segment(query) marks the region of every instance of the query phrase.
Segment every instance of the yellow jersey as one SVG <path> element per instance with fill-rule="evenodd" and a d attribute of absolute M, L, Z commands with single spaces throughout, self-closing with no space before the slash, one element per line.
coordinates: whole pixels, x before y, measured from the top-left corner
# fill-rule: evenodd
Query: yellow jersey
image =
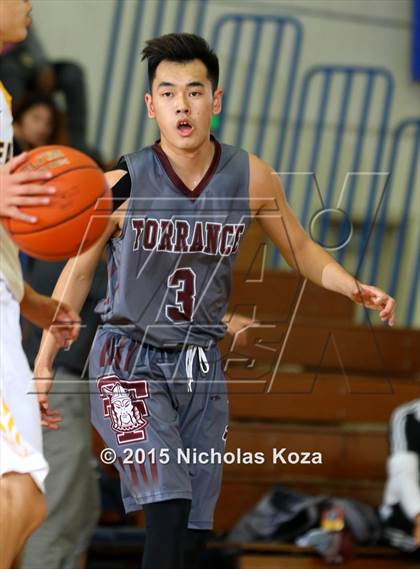
<path fill-rule="evenodd" d="M 23 299 L 24 287 L 18 248 L 13 242 L 0 222 L 0 277 L 5 281 L 7 286 L 19 303 Z M 2 165 L 12 158 L 13 150 L 13 134 L 11 104 L 11 97 L 0 81 L 0 164 Z M 1 191 L 1 179 L 0 181 L 0 192 Z"/>

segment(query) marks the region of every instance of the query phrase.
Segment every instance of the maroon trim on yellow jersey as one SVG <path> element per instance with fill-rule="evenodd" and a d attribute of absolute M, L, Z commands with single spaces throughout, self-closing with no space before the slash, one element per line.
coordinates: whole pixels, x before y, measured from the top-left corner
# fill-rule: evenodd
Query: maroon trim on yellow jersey
<path fill-rule="evenodd" d="M 215 145 L 215 152 L 211 163 L 207 171 L 202 179 L 193 191 L 188 188 L 177 174 L 173 168 L 168 157 L 160 145 L 160 139 L 155 142 L 152 147 L 163 167 L 166 173 L 174 185 L 183 193 L 188 197 L 193 200 L 199 197 L 215 173 L 221 156 L 221 146 L 214 136 L 210 134 L 210 139 Z"/>

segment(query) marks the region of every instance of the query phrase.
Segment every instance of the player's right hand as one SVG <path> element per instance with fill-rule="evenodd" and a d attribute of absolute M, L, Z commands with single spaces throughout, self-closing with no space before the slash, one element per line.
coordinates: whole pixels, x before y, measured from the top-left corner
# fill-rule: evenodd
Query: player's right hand
<path fill-rule="evenodd" d="M 48 205 L 50 201 L 50 196 L 55 193 L 55 188 L 48 185 L 43 185 L 39 183 L 50 179 L 52 175 L 50 172 L 41 171 L 33 172 L 16 172 L 16 169 L 26 161 L 27 153 L 26 152 L 19 155 L 0 167 L 0 216 L 13 218 L 28 223 L 35 223 L 38 219 L 34 216 L 23 213 L 19 208 L 23 206 L 35 206 Z"/>
<path fill-rule="evenodd" d="M 57 430 L 59 427 L 59 423 L 63 420 L 61 414 L 56 410 L 49 410 L 48 393 L 52 387 L 53 375 L 53 371 L 50 366 L 43 364 L 35 363 L 34 374 L 35 386 L 41 413 L 41 425 L 53 430 Z"/>

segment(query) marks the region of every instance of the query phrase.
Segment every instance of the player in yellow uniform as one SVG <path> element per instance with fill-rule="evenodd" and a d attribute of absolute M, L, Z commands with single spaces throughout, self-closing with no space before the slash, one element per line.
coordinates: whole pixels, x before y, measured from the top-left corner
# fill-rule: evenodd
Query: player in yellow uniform
<path fill-rule="evenodd" d="M 62 346 L 76 338 L 78 330 L 78 316 L 68 306 L 58 305 L 57 301 L 37 293 L 23 281 L 17 248 L 11 240 L 0 222 L 0 544 L 0 568 L 8 569 L 27 538 L 42 521 L 45 514 L 44 492 L 44 480 L 49 469 L 42 452 L 41 420 L 36 396 L 31 388 L 32 374 L 21 345 L 20 312 L 33 323 L 45 329 L 58 322 L 60 326 L 51 328 L 58 345 Z M 49 174 L 16 173 L 16 169 L 25 159 L 25 154 L 12 159 L 13 141 L 11 102 L 9 95 L 0 82 L 0 216 L 20 219 L 29 223 L 36 223 L 36 219 L 20 210 L 20 206 L 48 204 L 53 189 L 39 183 L 48 179 Z M 17 42 L 25 39 L 30 21 L 31 3 L 26 0 L 0 0 L 0 50 L 4 41 Z M 57 417 L 51 412 L 46 422 L 52 427 L 56 427 Z"/>

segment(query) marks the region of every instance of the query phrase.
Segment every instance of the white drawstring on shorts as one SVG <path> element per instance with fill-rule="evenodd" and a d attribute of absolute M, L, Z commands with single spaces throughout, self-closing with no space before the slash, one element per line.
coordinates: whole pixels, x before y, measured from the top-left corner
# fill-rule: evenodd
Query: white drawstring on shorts
<path fill-rule="evenodd" d="M 188 392 L 192 392 L 192 384 L 194 380 L 192 371 L 195 357 L 198 351 L 199 362 L 200 368 L 202 372 L 206 374 L 209 370 L 209 366 L 205 351 L 201 346 L 191 345 L 187 346 L 185 363 L 186 363 L 186 370 L 188 382 Z"/>

